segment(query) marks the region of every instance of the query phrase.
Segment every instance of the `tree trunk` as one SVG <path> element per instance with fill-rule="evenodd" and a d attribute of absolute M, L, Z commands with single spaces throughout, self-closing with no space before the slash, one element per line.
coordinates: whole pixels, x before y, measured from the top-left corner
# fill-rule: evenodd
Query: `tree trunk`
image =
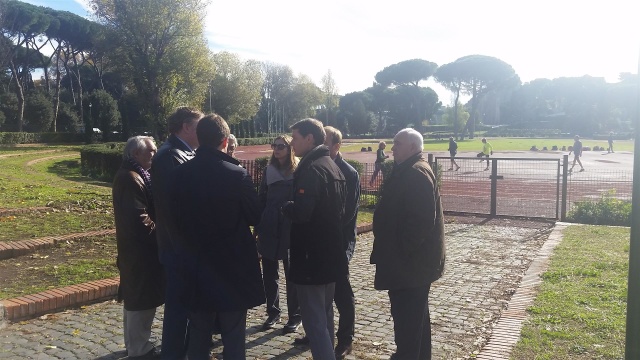
<path fill-rule="evenodd" d="M 11 71 L 12 71 L 18 91 L 17 95 L 18 99 L 18 131 L 21 132 L 23 131 L 23 119 L 25 104 L 24 93 L 22 85 L 19 79 L 17 71 L 13 60 L 10 60 Z"/>
<path fill-rule="evenodd" d="M 54 113 L 53 128 L 53 132 L 57 132 L 57 120 L 59 113 L 60 91 L 61 79 L 59 67 L 59 59 L 60 58 L 56 57 L 56 85 L 54 103 Z"/>

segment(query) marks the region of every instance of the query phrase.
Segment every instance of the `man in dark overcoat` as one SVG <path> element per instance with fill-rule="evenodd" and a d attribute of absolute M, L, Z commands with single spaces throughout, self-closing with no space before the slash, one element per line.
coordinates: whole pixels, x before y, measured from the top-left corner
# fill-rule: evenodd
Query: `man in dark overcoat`
<path fill-rule="evenodd" d="M 155 156 L 151 170 L 156 216 L 156 228 L 159 250 L 158 256 L 165 269 L 167 280 L 167 287 L 164 313 L 162 339 L 162 357 L 166 360 L 180 360 L 185 358 L 187 349 L 188 335 L 187 329 L 188 314 L 186 309 L 179 300 L 179 296 L 185 291 L 183 287 L 185 283 L 180 270 L 182 261 L 180 249 L 173 239 L 175 230 L 171 229 L 170 207 L 168 199 L 172 173 L 177 166 L 192 159 L 198 146 L 196 127 L 203 114 L 196 109 L 185 107 L 180 107 L 168 118 L 167 123 L 170 136 L 162 145 Z"/>
<path fill-rule="evenodd" d="M 181 248 L 185 249 L 184 273 L 186 290 L 181 299 L 190 312 L 188 356 L 190 360 L 209 359 L 209 349 L 214 322 L 218 323 L 224 348 L 223 355 L 225 359 L 245 359 L 245 334 L 247 310 L 266 302 L 256 244 L 250 228 L 256 225 L 260 217 L 260 207 L 257 193 L 250 175 L 236 160 L 225 153 L 230 132 L 227 123 L 219 115 L 211 114 L 201 119 L 196 127 L 199 145 L 194 159 L 181 165 L 176 169 L 171 188 L 172 212 Z"/>
<path fill-rule="evenodd" d="M 431 283 L 441 277 L 444 270 L 445 256 L 443 215 L 439 191 L 432 169 L 422 155 L 423 145 L 422 135 L 414 129 L 407 128 L 400 131 L 394 138 L 392 150 L 395 164 L 391 174 L 384 182 L 381 197 L 374 213 L 373 224 L 374 240 L 371 263 L 376 265 L 375 288 L 379 290 L 388 290 L 394 326 L 394 332 L 397 349 L 391 359 L 414 360 L 431 359 L 431 333 L 428 297 Z"/>
<path fill-rule="evenodd" d="M 137 136 L 129 139 L 125 145 L 123 162 L 114 179 L 112 190 L 118 254 L 117 263 L 120 274 L 120 284 L 118 290 L 118 299 L 124 303 L 123 319 L 125 347 L 130 359 L 139 358 L 152 358 L 155 354 L 154 344 L 150 342 L 151 327 L 157 306 L 163 305 L 165 286 L 163 268 L 158 259 L 152 195 L 148 170 L 156 150 L 152 137 Z"/>

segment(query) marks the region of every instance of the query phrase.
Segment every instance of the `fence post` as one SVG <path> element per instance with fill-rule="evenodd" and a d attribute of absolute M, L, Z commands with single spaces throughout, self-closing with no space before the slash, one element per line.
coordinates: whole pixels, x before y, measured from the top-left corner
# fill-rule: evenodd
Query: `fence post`
<path fill-rule="evenodd" d="M 562 190 L 561 209 L 560 220 L 564 222 L 566 221 L 567 201 L 568 177 L 568 155 L 563 155 L 562 176 Z"/>
<path fill-rule="evenodd" d="M 427 161 L 431 167 L 431 170 L 433 170 L 433 175 L 437 180 L 438 176 L 438 164 L 434 164 L 433 159 L 433 154 L 427 154 Z"/>
<path fill-rule="evenodd" d="M 491 175 L 490 177 L 491 181 L 491 204 L 490 215 L 492 216 L 496 216 L 497 214 L 497 162 L 496 158 L 491 160 L 492 164 Z"/>

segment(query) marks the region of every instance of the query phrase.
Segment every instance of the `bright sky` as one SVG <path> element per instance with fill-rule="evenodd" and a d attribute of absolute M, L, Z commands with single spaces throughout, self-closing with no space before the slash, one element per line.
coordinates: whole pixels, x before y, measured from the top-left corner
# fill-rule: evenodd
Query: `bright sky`
<path fill-rule="evenodd" d="M 523 82 L 544 78 L 570 77 L 588 75 L 605 78 L 609 82 L 616 82 L 620 72 L 638 73 L 640 29 L 635 2 L 630 0 L 587 1 L 549 0 L 524 1 L 502 0 L 460 0 L 438 1 L 396 0 L 389 2 L 366 0 L 327 0 L 317 3 L 295 0 L 211 0 L 206 22 L 206 35 L 213 52 L 224 50 L 237 53 L 244 59 L 252 59 L 288 65 L 297 73 L 306 74 L 319 85 L 322 77 L 330 68 L 341 94 L 363 90 L 372 85 L 376 73 L 385 67 L 404 60 L 420 58 L 442 65 L 467 55 L 478 54 L 496 57 L 511 65 Z M 26 0 L 31 3 L 70 11 L 86 17 L 86 0 Z M 437 91 L 443 104 L 451 104 L 451 94 L 431 80 L 422 85 L 430 86 Z"/>

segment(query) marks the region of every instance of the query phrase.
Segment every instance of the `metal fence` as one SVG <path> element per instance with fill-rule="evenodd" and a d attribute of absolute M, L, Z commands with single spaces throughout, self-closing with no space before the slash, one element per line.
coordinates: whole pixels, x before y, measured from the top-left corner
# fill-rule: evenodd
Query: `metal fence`
<path fill-rule="evenodd" d="M 461 168 L 457 171 L 442 169 L 450 168 L 450 157 L 438 157 L 432 159 L 434 169 L 438 174 L 444 211 L 493 215 L 549 218 L 565 220 L 568 213 L 579 201 L 597 201 L 603 196 L 610 196 L 624 200 L 631 200 L 632 188 L 632 171 L 610 171 L 606 167 L 590 169 L 585 172 L 570 172 L 568 156 L 564 155 L 561 159 L 535 158 L 491 158 L 488 171 L 486 159 L 482 162 L 477 158 L 455 158 Z"/>
<path fill-rule="evenodd" d="M 560 191 L 560 159 L 503 158 L 479 159 L 475 157 L 464 157 L 456 158 L 460 170 L 442 170 L 449 167 L 450 157 L 436 157 L 434 166 L 440 183 L 441 195 L 444 209 L 448 211 L 483 214 L 549 218 L 558 218 L 560 209 L 559 205 Z"/>
<path fill-rule="evenodd" d="M 450 170 L 450 157 L 428 157 L 438 179 L 444 210 L 447 212 L 559 219 L 564 220 L 568 212 L 580 201 L 597 201 L 603 196 L 610 196 L 624 200 L 631 200 L 633 178 L 632 171 L 612 171 L 604 167 L 581 172 L 568 172 L 569 163 L 568 158 L 565 154 L 561 159 L 537 158 L 490 158 L 488 171 L 486 158 L 481 161 L 474 157 L 455 157 L 460 170 Z M 381 186 L 384 179 L 384 172 L 380 171 L 371 184 L 371 180 L 375 169 L 375 163 L 362 163 L 360 174 L 361 195 L 359 203 L 362 208 L 373 208 L 379 199 Z M 241 160 L 241 165 L 249 171 L 258 190 L 265 166 L 250 160 Z"/>

